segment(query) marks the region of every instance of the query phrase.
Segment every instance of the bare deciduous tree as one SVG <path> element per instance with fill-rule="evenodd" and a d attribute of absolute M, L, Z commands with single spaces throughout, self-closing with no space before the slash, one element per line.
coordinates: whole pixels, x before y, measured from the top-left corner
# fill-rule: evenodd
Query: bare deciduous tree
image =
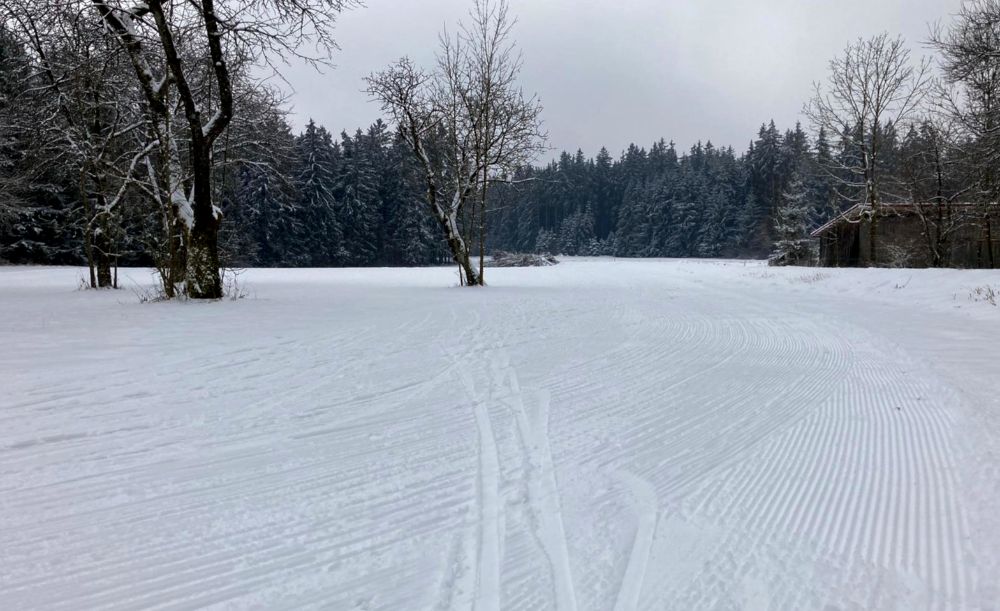
<path fill-rule="evenodd" d="M 486 205 L 489 183 L 512 176 L 515 169 L 532 160 L 542 150 L 545 137 L 540 124 L 541 106 L 535 97 L 525 95 L 518 85 L 521 63 L 511 38 L 513 24 L 506 1 L 476 0 L 470 24 L 461 26 L 458 35 L 441 34 L 437 67 L 432 73 L 418 69 L 406 58 L 367 79 L 369 94 L 382 103 L 421 165 L 427 190 L 425 195 L 432 214 L 442 229 L 455 262 L 459 265 L 462 285 L 484 286 L 483 264 L 486 232 Z M 479 266 L 473 264 L 471 247 L 475 239 L 479 244 Z"/>
<path fill-rule="evenodd" d="M 967 206 L 955 205 L 970 192 L 965 155 L 953 123 L 943 116 L 931 115 L 912 126 L 903 143 L 900 176 L 922 226 L 922 235 L 926 244 L 929 264 L 934 267 L 945 267 L 949 265 L 953 239 L 957 233 L 965 227 L 968 221 Z"/>
<path fill-rule="evenodd" d="M 25 107 L 20 114 L 20 120 L 37 124 L 34 153 L 45 157 L 47 163 L 60 162 L 76 176 L 82 212 L 83 249 L 90 269 L 90 283 L 93 288 L 116 286 L 112 268 L 118 258 L 117 245 L 123 238 L 119 205 L 127 192 L 135 169 L 146 152 L 145 145 L 135 140 L 133 133 L 142 131 L 141 118 L 136 111 L 129 82 L 123 77 L 124 57 L 119 48 L 103 35 L 100 20 L 76 6 L 55 0 L 44 0 L 30 4 L 1 0 L 0 15 L 10 26 L 30 55 L 32 70 L 26 97 L 14 102 Z"/>
<path fill-rule="evenodd" d="M 332 35 L 335 16 L 352 0 L 147 0 L 134 3 L 121 0 L 91 0 L 92 5 L 128 54 L 152 120 L 152 128 L 158 137 L 169 133 L 171 95 L 175 94 L 185 128 L 187 173 L 180 172 L 180 154 L 174 152 L 175 143 L 161 147 L 162 169 L 169 169 L 170 182 L 162 187 L 184 229 L 186 291 L 190 297 L 215 299 L 222 296 L 218 246 L 221 212 L 213 200 L 213 149 L 232 120 L 235 111 L 231 61 L 237 57 L 254 57 L 269 62 L 292 55 L 314 62 L 324 60 L 335 47 Z M 313 43 L 320 57 L 306 56 L 298 52 L 303 43 Z M 182 50 L 187 46 L 200 46 L 207 51 L 186 57 Z"/>
<path fill-rule="evenodd" d="M 938 26 L 931 35 L 931 44 L 939 53 L 944 82 L 939 96 L 941 109 L 952 119 L 968 142 L 966 159 L 976 171 L 976 200 L 979 204 L 979 222 L 982 228 L 984 248 L 981 254 L 983 261 L 990 267 L 997 267 L 994 224 L 1000 199 L 1000 96 L 1000 0 L 972 0 L 964 3 L 949 27 Z"/>
<path fill-rule="evenodd" d="M 843 54 L 830 61 L 830 72 L 826 85 L 815 83 L 815 96 L 803 110 L 817 128 L 839 135 L 849 148 L 850 155 L 830 158 L 834 166 L 826 169 L 845 187 L 841 192 L 854 191 L 846 195 L 867 207 L 871 261 L 878 263 L 878 220 L 883 199 L 883 178 L 880 171 L 886 125 L 900 127 L 918 110 L 929 90 L 930 77 L 929 60 L 923 60 L 914 65 L 903 39 L 884 33 L 868 39 L 860 39 L 846 47 Z"/>

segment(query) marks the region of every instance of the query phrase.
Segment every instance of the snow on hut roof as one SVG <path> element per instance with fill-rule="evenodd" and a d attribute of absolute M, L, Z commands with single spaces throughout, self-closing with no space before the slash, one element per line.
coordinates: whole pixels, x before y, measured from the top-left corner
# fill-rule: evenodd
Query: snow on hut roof
<path fill-rule="evenodd" d="M 867 204 L 856 204 L 825 223 L 810 233 L 811 237 L 819 237 L 828 230 L 842 222 L 848 222 L 852 223 L 859 222 L 862 216 L 870 210 L 871 206 Z M 902 214 L 914 212 L 921 208 L 936 206 L 937 204 L 930 202 L 901 202 L 899 203 L 884 203 L 880 205 L 880 216 L 888 214 Z M 958 206 L 962 207 L 973 206 L 974 202 L 951 202 L 950 206 L 954 207 Z"/>

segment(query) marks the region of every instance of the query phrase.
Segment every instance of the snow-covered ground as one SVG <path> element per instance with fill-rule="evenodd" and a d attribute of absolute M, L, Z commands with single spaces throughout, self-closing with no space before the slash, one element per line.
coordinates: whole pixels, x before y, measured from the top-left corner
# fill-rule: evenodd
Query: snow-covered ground
<path fill-rule="evenodd" d="M 252 270 L 242 277 L 250 297 L 222 303 L 139 303 L 132 291 L 76 291 L 80 269 L 0 267 L 0 609 L 53 609 L 233 607 L 367 609 L 994 609 L 1000 599 L 1000 308 L 969 297 L 977 286 L 1000 288 L 1000 273 L 981 271 L 771 269 L 754 262 L 570 260 L 553 268 L 489 269 L 487 290 L 454 288 L 455 270 Z M 130 271 L 124 284 L 149 283 L 148 272 Z"/>

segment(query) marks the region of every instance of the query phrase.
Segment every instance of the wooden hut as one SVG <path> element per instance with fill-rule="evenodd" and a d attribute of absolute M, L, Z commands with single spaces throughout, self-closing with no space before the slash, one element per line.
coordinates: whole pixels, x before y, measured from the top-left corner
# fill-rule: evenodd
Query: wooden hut
<path fill-rule="evenodd" d="M 871 245 L 871 207 L 866 204 L 857 204 L 813 231 L 811 235 L 819 241 L 819 265 L 831 267 L 931 267 L 984 268 L 1000 267 L 1000 217 L 992 218 L 987 208 L 980 204 L 964 203 L 937 204 L 931 203 L 894 203 L 880 205 L 876 225 L 877 257 L 873 257 Z"/>

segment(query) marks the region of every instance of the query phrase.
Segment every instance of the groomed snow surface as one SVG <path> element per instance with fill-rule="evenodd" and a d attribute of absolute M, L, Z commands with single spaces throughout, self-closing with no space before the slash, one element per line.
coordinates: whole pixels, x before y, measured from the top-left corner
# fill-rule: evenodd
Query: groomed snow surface
<path fill-rule="evenodd" d="M 454 269 L 338 270 L 251 270 L 241 277 L 249 298 L 215 303 L 140 303 L 133 291 L 78 291 L 78 268 L 1 268 L 0 284 L 0 609 L 305 608 L 356 609 L 796 609 L 990 609 L 1000 601 L 1000 308 L 969 297 L 977 286 L 1000 288 L 1000 274 L 986 271 L 773 269 L 753 262 L 569 260 L 552 268 L 490 269 L 488 289 L 457 289 Z M 149 272 L 131 270 L 123 285 L 150 284 Z"/>

